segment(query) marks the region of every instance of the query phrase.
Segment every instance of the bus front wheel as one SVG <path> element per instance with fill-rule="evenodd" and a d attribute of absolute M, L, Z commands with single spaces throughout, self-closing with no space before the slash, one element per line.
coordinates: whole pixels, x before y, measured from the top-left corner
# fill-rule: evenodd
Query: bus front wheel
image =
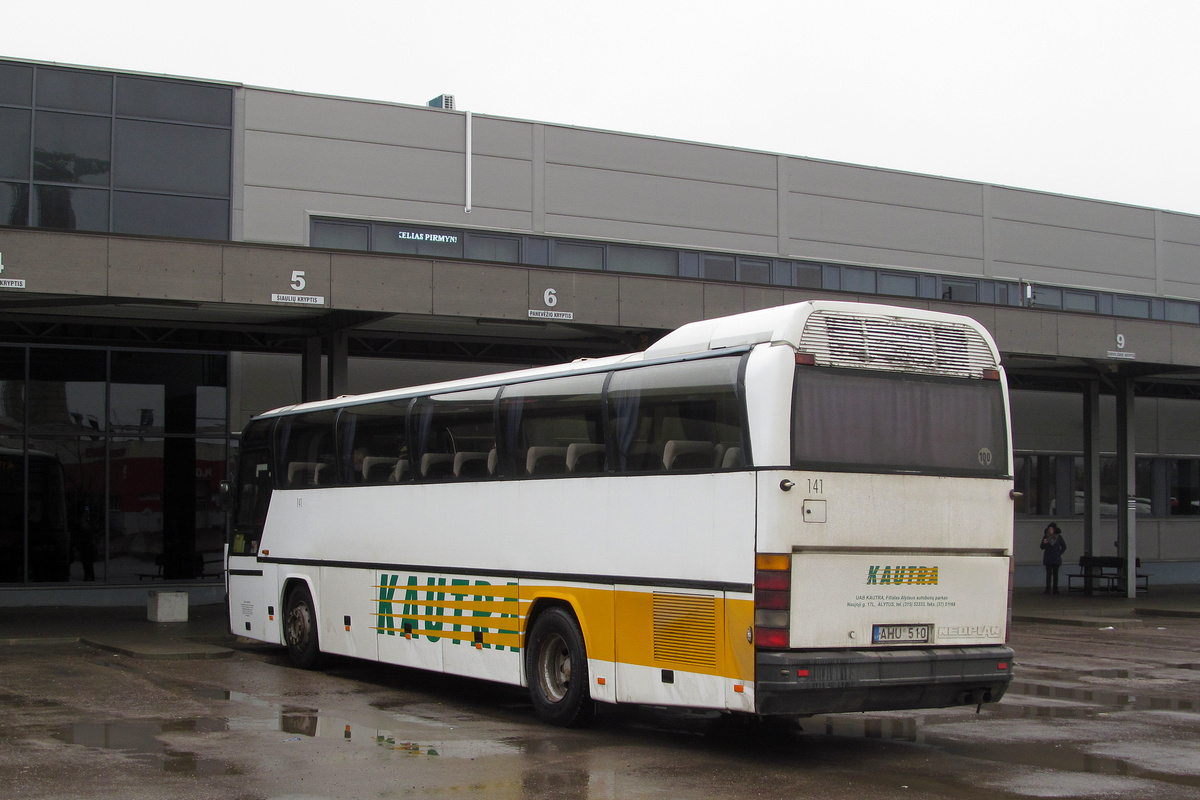
<path fill-rule="evenodd" d="M 290 659 L 295 666 L 302 669 L 312 669 L 317 666 L 320 655 L 315 608 L 308 587 L 302 583 L 297 585 L 289 591 L 284 609 L 284 638 Z"/>
<path fill-rule="evenodd" d="M 526 651 L 526 669 L 531 699 L 536 712 L 541 719 L 551 724 L 568 727 L 583 724 L 592 716 L 593 707 L 588 687 L 588 668 L 582 632 L 573 616 L 563 608 L 553 607 L 539 615 L 528 637 Z"/>

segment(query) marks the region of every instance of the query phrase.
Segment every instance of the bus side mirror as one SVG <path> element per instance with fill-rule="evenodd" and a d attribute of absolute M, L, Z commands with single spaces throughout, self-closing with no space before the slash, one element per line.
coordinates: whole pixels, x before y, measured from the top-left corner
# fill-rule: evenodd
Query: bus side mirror
<path fill-rule="evenodd" d="M 232 486 L 228 480 L 223 480 L 219 482 L 218 493 L 218 506 L 221 511 L 226 513 L 230 511 L 232 507 Z"/>

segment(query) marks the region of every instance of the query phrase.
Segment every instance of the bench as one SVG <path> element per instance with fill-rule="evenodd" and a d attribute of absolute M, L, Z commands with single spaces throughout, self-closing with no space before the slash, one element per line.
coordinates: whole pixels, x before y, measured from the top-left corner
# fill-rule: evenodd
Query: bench
<path fill-rule="evenodd" d="M 1126 592 L 1126 560 L 1118 556 L 1084 556 L 1079 558 L 1079 571 L 1067 575 L 1068 591 L 1091 591 L 1114 592 Z M 1149 574 L 1139 572 L 1135 574 L 1136 591 L 1142 593 L 1148 592 Z M 1140 558 L 1135 560 L 1135 569 L 1140 569 Z"/>

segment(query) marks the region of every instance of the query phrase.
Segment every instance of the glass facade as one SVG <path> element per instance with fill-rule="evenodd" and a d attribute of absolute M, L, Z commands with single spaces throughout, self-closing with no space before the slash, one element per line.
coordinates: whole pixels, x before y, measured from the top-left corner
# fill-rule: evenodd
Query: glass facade
<path fill-rule="evenodd" d="M 233 87 L 80 70 L 0 62 L 0 224 L 71 230 L 145 234 L 224 240 L 230 237 Z"/>
<path fill-rule="evenodd" d="M 0 583 L 93 582 L 119 584 L 159 579 L 187 580 L 219 577 L 225 517 L 217 502 L 219 482 L 225 478 L 228 459 L 228 355 L 77 348 L 2 346 L 0 350 L 0 494 L 5 499 L 0 521 Z"/>

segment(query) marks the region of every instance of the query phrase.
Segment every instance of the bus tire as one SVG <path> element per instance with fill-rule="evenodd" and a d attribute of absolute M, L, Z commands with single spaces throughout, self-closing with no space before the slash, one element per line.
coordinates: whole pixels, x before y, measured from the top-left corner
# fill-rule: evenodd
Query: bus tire
<path fill-rule="evenodd" d="M 288 592 L 284 607 L 283 628 L 284 639 L 290 660 L 298 669 L 313 669 L 319 664 L 320 654 L 316 614 L 310 591 L 306 584 L 300 582 Z"/>
<path fill-rule="evenodd" d="M 588 667 L 583 637 L 579 625 L 569 611 L 559 607 L 552 607 L 538 616 L 528 637 L 526 649 L 526 671 L 531 699 L 536 713 L 544 722 L 565 727 L 583 725 L 591 719 L 594 708 L 588 685 Z"/>

